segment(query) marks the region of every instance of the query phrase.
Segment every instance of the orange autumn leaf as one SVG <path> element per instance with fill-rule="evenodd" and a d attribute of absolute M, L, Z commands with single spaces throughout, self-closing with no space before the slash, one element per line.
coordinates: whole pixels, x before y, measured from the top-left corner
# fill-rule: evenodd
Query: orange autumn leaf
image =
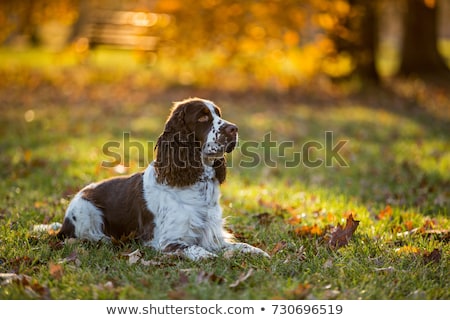
<path fill-rule="evenodd" d="M 306 225 L 295 228 L 295 230 L 294 231 L 297 236 L 319 236 L 323 234 L 324 233 L 322 229 L 316 224 L 312 225 L 314 226 L 310 226 Z"/>
<path fill-rule="evenodd" d="M 317 224 L 314 224 L 311 229 L 310 232 L 311 235 L 315 235 L 319 236 L 322 235 L 323 231 Z"/>
<path fill-rule="evenodd" d="M 420 249 L 417 247 L 412 246 L 408 245 L 406 245 L 399 248 L 396 248 L 395 251 L 398 254 L 416 254 L 420 252 Z"/>
<path fill-rule="evenodd" d="M 410 231 L 414 229 L 414 226 L 412 221 L 409 220 L 404 223 L 404 224 L 407 231 Z"/>
<path fill-rule="evenodd" d="M 300 283 L 293 289 L 285 292 L 284 295 L 284 299 L 290 299 L 301 300 L 306 299 L 312 288 L 310 284 L 306 283 Z"/>
<path fill-rule="evenodd" d="M 331 248 L 339 248 L 348 244 L 348 242 L 356 230 L 358 226 L 360 221 L 354 220 L 352 214 L 350 214 L 347 219 L 345 227 L 338 225 L 332 232 L 328 243 Z"/>
<path fill-rule="evenodd" d="M 300 224 L 302 220 L 300 215 L 294 215 L 296 216 L 291 216 L 288 220 L 287 222 L 291 225 L 296 225 Z"/>
<path fill-rule="evenodd" d="M 52 278 L 59 280 L 62 278 L 63 274 L 63 268 L 61 264 L 57 264 L 51 263 L 49 265 L 49 272 Z"/>
<path fill-rule="evenodd" d="M 381 210 L 377 216 L 377 219 L 381 220 L 388 217 L 392 216 L 393 211 L 391 206 L 389 205 L 388 205 L 383 209 Z"/>

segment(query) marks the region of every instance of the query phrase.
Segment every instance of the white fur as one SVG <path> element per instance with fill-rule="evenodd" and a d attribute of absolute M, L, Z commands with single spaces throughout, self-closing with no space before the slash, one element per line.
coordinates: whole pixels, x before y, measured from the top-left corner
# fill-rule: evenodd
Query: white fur
<path fill-rule="evenodd" d="M 211 130 L 209 132 L 205 143 L 203 147 L 203 152 L 206 156 L 211 155 L 217 154 L 222 155 L 224 151 L 224 146 L 218 143 L 219 136 L 220 132 L 220 128 L 224 125 L 229 124 L 229 122 L 223 119 L 216 113 L 214 108 L 215 106 L 213 102 L 204 99 L 205 104 L 209 109 L 212 115 L 213 119 Z M 237 135 L 236 138 L 237 140 Z"/>
<path fill-rule="evenodd" d="M 158 250 L 163 250 L 167 245 L 175 243 L 187 245 L 183 252 L 185 256 L 193 260 L 198 260 L 202 258 L 214 257 L 217 252 L 224 249 L 230 249 L 261 254 L 268 256 L 264 251 L 242 243 L 233 243 L 230 234 L 223 229 L 222 209 L 219 204 L 220 191 L 218 182 L 214 179 L 214 168 L 205 165 L 205 171 L 200 181 L 191 186 L 183 188 L 176 188 L 163 184 L 159 184 L 156 180 L 153 163 L 144 172 L 144 196 L 149 210 L 154 213 L 154 238 L 147 244 Z"/>

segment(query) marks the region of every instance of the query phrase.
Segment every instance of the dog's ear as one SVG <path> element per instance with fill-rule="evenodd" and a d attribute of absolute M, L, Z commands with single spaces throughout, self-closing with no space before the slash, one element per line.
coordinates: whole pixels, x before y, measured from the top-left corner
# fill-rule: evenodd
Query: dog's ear
<path fill-rule="evenodd" d="M 185 112 L 185 105 L 177 105 L 172 111 L 166 123 L 164 131 L 159 137 L 155 148 L 156 152 L 155 168 L 157 175 L 157 181 L 160 183 L 166 183 L 172 186 L 182 187 L 191 185 L 197 182 L 203 172 L 203 167 L 201 159 L 201 147 L 199 142 L 194 140 L 194 134 L 189 132 L 184 120 Z"/>
<path fill-rule="evenodd" d="M 215 159 L 213 165 L 213 166 L 215 170 L 215 176 L 218 180 L 221 185 L 225 180 L 226 178 L 226 160 L 223 156 L 223 158 Z"/>

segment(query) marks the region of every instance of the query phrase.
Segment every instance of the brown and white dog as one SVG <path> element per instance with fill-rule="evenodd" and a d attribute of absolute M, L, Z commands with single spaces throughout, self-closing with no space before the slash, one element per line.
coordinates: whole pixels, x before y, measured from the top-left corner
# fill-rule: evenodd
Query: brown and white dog
<path fill-rule="evenodd" d="M 119 177 L 88 185 L 79 192 L 70 203 L 65 214 L 64 222 L 58 234 L 59 238 L 74 237 L 95 241 L 115 239 L 132 236 L 146 245 L 168 253 L 177 252 L 192 260 L 213 257 L 222 250 L 235 250 L 269 256 L 265 252 L 248 244 L 234 242 L 232 235 L 225 231 L 223 227 L 222 210 L 219 203 L 220 192 L 219 188 L 226 178 L 226 167 L 224 154 L 232 151 L 236 146 L 238 135 L 237 126 L 221 118 L 221 112 L 213 102 L 204 99 L 194 98 L 175 103 L 156 145 L 156 158 L 145 171 L 126 177 Z"/>

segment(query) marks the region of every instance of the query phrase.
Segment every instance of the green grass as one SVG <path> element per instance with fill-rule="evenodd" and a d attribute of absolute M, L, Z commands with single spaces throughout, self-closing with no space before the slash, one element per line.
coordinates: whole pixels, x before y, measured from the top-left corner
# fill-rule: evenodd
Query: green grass
<path fill-rule="evenodd" d="M 162 91 L 149 88 L 150 73 L 98 72 L 97 68 L 72 66 L 68 64 L 50 71 L 36 70 L 29 66 L 2 66 L 0 94 L 0 272 L 20 275 L 16 280 L 0 282 L 0 299 L 209 299 L 297 299 L 302 298 L 335 299 L 450 299 L 449 236 L 450 223 L 449 214 L 450 147 L 448 130 L 450 102 L 443 88 L 430 87 L 422 83 L 391 83 L 388 90 L 375 90 L 353 96 L 327 95 L 320 91 L 315 95 L 292 97 L 261 92 L 235 95 L 192 88 L 181 88 Z M 101 150 L 107 141 L 122 141 L 123 132 L 131 132 L 131 141 L 154 142 L 161 130 L 172 101 L 196 95 L 211 99 L 221 106 L 225 117 L 239 125 L 241 145 L 229 158 L 230 168 L 227 181 L 222 188 L 222 204 L 228 227 L 240 239 L 272 253 L 271 260 L 245 255 L 225 256 L 199 263 L 166 256 L 135 243 L 119 246 L 70 241 L 61 247 L 52 235 L 33 233 L 33 225 L 62 221 L 68 202 L 77 190 L 90 182 L 118 174 L 113 169 L 101 167 L 101 162 L 109 159 Z M 340 140 L 348 140 L 341 153 L 349 167 L 330 166 L 285 168 L 285 164 L 310 140 L 325 144 L 325 131 L 333 131 L 335 144 Z M 250 168 L 238 165 L 246 160 L 245 142 L 253 141 L 260 144 L 251 150 L 261 157 L 269 155 L 260 145 L 267 132 L 277 144 L 292 140 L 293 146 L 285 150 L 284 157 L 276 147 L 269 152 L 276 165 L 270 166 L 260 163 Z M 339 249 L 329 249 L 326 239 L 331 226 L 345 223 L 345 217 L 351 210 L 360 224 L 348 245 Z M 139 163 L 150 160 L 153 154 L 146 146 L 144 155 L 132 150 L 128 174 L 140 170 Z M 142 260 L 130 265 L 124 255 L 137 249 L 142 253 Z M 430 262 L 423 256 L 438 248 L 442 257 Z M 235 287 L 229 286 L 252 268 L 252 276 Z M 323 150 L 312 150 L 313 159 L 326 159 Z M 316 225 L 319 234 L 298 231 Z M 399 234 L 416 228 L 420 230 L 405 237 Z M 382 218 L 380 214 L 386 208 L 391 213 Z"/>

